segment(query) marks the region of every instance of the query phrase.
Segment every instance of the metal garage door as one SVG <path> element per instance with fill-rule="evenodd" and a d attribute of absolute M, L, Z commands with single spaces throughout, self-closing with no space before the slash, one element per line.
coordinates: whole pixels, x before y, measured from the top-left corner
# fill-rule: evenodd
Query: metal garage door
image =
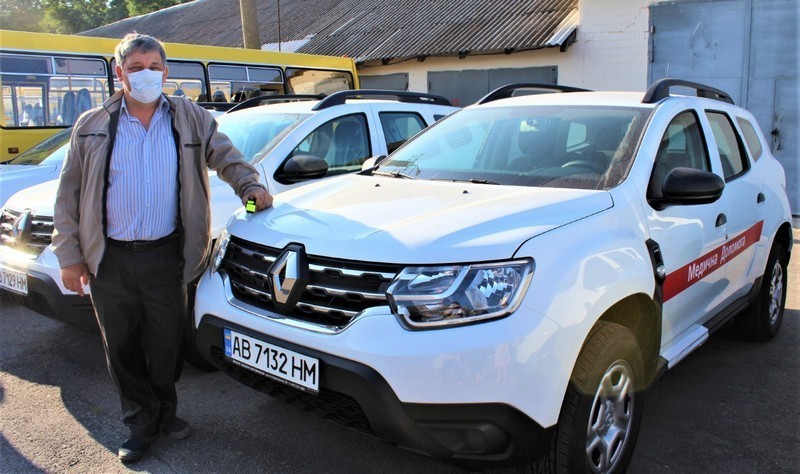
<path fill-rule="evenodd" d="M 798 21 L 800 17 L 800 3 L 796 0 L 700 0 L 653 4 L 650 8 L 650 57 L 649 82 L 665 77 L 675 77 L 693 80 L 715 86 L 731 94 L 737 104 L 742 105 L 753 112 L 763 130 L 772 141 L 772 152 L 782 163 L 786 171 L 788 192 L 794 215 L 800 215 L 800 159 L 798 110 L 800 106 L 798 74 Z"/>
<path fill-rule="evenodd" d="M 396 74 L 380 75 L 359 75 L 359 81 L 362 89 L 372 89 L 391 90 L 408 91 L 408 73 L 394 73 Z"/>
<path fill-rule="evenodd" d="M 518 82 L 557 84 L 557 67 L 553 66 L 545 67 L 517 68 L 507 68 L 483 70 L 443 71 L 428 71 L 429 92 L 447 97 L 456 105 L 465 106 L 473 103 L 494 89 L 507 84 Z"/>

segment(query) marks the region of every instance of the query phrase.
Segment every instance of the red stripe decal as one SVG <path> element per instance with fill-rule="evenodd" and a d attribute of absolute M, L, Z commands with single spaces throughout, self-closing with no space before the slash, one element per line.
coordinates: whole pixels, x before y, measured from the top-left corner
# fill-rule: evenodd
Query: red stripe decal
<path fill-rule="evenodd" d="M 720 268 L 732 259 L 760 240 L 763 224 L 763 220 L 759 222 L 741 234 L 729 240 L 721 246 L 704 255 L 685 266 L 667 275 L 663 289 L 663 303 L 671 299 Z"/>

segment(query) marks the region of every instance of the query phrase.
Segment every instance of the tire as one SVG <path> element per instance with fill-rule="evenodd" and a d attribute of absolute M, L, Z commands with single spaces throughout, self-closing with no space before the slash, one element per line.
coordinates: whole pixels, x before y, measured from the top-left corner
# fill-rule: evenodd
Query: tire
<path fill-rule="evenodd" d="M 186 329 L 184 339 L 183 357 L 186 362 L 196 369 L 202 372 L 216 372 L 218 368 L 206 360 L 197 349 L 195 332 L 193 326 L 193 315 L 194 301 L 196 292 L 197 282 L 194 282 L 187 286 L 188 306 L 188 319 L 186 322 Z"/>
<path fill-rule="evenodd" d="M 190 335 L 187 336 L 186 347 L 184 353 L 184 360 L 194 368 L 202 372 L 214 372 L 219 370 L 218 368 L 209 362 L 201 355 L 196 346 L 196 342 L 194 332 L 190 329 Z"/>
<path fill-rule="evenodd" d="M 771 249 L 758 294 L 754 302 L 742 313 L 737 316 L 735 322 L 738 332 L 746 339 L 763 342 L 773 339 L 779 331 L 781 326 L 784 312 L 787 288 L 788 262 L 788 255 L 785 249 L 776 242 Z"/>
<path fill-rule="evenodd" d="M 556 472 L 594 473 L 625 472 L 633 453 L 641 421 L 643 407 L 644 365 L 638 342 L 631 331 L 617 323 L 599 322 L 595 326 L 584 344 L 573 371 L 562 408 L 556 434 L 554 463 Z"/>

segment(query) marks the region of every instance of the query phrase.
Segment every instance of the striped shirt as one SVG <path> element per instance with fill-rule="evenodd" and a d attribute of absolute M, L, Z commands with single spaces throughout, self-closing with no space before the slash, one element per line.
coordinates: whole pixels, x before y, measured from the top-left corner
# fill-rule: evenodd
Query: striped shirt
<path fill-rule="evenodd" d="M 173 134 L 168 101 L 162 96 L 147 130 L 138 119 L 130 115 L 123 98 L 110 166 L 107 199 L 107 237 L 117 240 L 154 240 L 171 234 L 177 228 L 178 214 L 178 158 Z"/>

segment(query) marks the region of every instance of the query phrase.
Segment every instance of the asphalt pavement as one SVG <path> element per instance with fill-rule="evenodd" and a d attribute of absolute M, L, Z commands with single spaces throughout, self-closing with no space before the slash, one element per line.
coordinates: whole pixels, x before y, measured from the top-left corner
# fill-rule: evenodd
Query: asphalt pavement
<path fill-rule="evenodd" d="M 118 462 L 115 452 L 128 433 L 119 420 L 119 402 L 106 369 L 99 335 L 47 319 L 5 295 L 0 300 L 0 473 L 107 473 L 130 472 L 173 473 L 403 473 L 407 472 L 446 473 L 460 472 L 447 464 L 395 448 L 387 443 L 308 414 L 248 388 L 221 373 L 204 373 L 187 366 L 179 383 L 180 415 L 194 425 L 195 433 L 183 442 L 160 438 L 144 460 L 126 467 Z M 781 332 L 770 344 L 743 342 L 729 326 L 722 329 L 654 385 L 648 396 L 641 432 L 629 473 L 800 473 L 800 245 L 800 231 L 794 230 L 795 254 L 790 265 L 787 309 Z"/>

